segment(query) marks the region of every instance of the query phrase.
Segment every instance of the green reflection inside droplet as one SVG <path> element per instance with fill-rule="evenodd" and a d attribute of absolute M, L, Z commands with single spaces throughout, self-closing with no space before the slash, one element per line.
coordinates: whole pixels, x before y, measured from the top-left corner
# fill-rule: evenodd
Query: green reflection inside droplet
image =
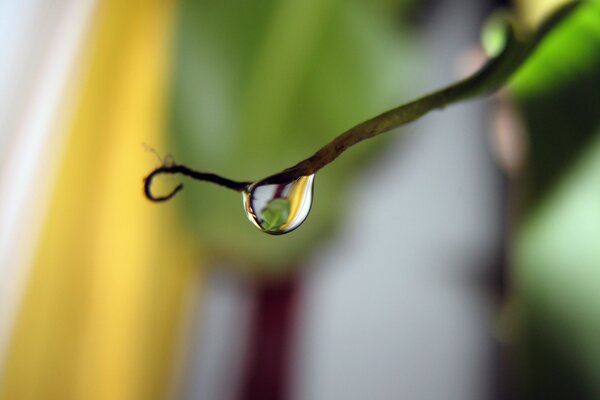
<path fill-rule="evenodd" d="M 289 200 L 285 198 L 275 198 L 268 202 L 267 206 L 262 211 L 262 222 L 261 224 L 264 230 L 271 231 L 278 231 L 288 222 L 290 215 L 290 211 L 291 205 Z"/>

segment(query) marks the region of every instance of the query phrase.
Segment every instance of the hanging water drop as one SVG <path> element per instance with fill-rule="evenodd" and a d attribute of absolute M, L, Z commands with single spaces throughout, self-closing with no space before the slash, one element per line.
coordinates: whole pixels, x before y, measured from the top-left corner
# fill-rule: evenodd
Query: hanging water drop
<path fill-rule="evenodd" d="M 270 234 L 277 235 L 288 233 L 300 226 L 306 218 L 310 210 L 312 202 L 314 175 L 304 176 L 287 183 L 277 184 L 263 184 L 257 182 L 249 186 L 243 193 L 243 205 L 248 218 L 254 225 L 262 231 Z"/>

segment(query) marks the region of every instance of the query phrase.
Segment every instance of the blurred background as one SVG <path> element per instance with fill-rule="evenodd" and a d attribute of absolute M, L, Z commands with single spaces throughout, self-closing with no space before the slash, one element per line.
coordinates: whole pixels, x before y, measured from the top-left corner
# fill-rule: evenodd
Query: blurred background
<path fill-rule="evenodd" d="M 240 180 L 260 179 L 302 160 L 344 130 L 372 116 L 468 75 L 486 59 L 479 40 L 486 18 L 499 7 L 511 8 L 533 29 L 561 0 L 264 0 L 256 1 L 152 0 L 0 0 L 0 399 L 298 399 L 600 399 L 600 2 L 586 1 L 553 30 L 500 94 L 438 110 L 412 124 L 352 148 L 316 176 L 312 214 L 298 230 L 283 236 L 264 235 L 246 220 L 239 195 L 212 185 L 187 182 L 185 190 L 166 204 L 150 203 L 142 193 L 142 178 L 167 159 Z M 180 181 L 178 177 L 160 178 L 158 190 L 168 190 Z"/>

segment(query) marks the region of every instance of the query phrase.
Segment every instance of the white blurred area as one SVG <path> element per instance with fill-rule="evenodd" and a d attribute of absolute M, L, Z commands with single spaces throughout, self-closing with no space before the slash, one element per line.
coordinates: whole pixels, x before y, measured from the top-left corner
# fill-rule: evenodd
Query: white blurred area
<path fill-rule="evenodd" d="M 333 243 L 324 247 L 314 256 L 302 283 L 300 313 L 295 336 L 292 398 L 298 400 L 412 399 L 481 400 L 497 398 L 495 325 L 498 311 L 491 283 L 501 250 L 503 201 L 502 178 L 492 158 L 489 142 L 488 103 L 481 100 L 449 107 L 445 112 L 433 112 L 417 123 L 394 133 L 397 137 L 391 149 L 355 182 L 348 195 L 347 214 Z M 247 306 L 247 293 L 235 278 L 220 274 L 213 278 L 198 316 L 200 338 L 188 360 L 183 398 L 217 400 L 234 398 L 231 388 L 239 377 L 241 344 L 245 341 L 245 331 L 233 327 L 246 324 L 240 314 Z M 413 83 L 414 96 L 456 80 L 456 58 L 478 42 L 480 23 L 487 10 L 477 2 L 466 0 L 442 1 L 425 29 L 426 63 L 412 66 L 419 69 L 415 76 L 429 75 L 429 79 Z M 319 195 L 318 178 L 315 189 L 316 202 Z"/>
<path fill-rule="evenodd" d="M 88 28 L 96 0 L 0 0 L 0 361 L 0 373 L 13 321 L 17 312 L 30 263 L 48 196 L 63 142 L 61 122 L 68 117 L 69 90 L 77 73 L 77 60 L 81 60 L 82 42 Z"/>

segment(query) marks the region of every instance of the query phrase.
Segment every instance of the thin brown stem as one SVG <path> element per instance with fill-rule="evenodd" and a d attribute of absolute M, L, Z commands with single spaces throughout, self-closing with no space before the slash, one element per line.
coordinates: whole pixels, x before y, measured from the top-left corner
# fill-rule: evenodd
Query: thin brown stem
<path fill-rule="evenodd" d="M 451 104 L 480 96 L 491 94 L 501 87 L 527 59 L 548 32 L 582 2 L 573 0 L 555 11 L 534 33 L 525 31 L 509 14 L 504 16 L 507 29 L 506 45 L 500 54 L 492 58 L 478 71 L 471 76 L 454 84 L 388 111 L 355 126 L 344 132 L 306 159 L 282 171 L 257 181 L 266 184 L 276 184 L 289 182 L 302 176 L 312 175 L 332 162 L 346 150 L 364 140 L 372 138 L 380 134 L 418 119 L 432 110 L 441 109 Z M 250 183 L 233 181 L 214 174 L 195 171 L 181 165 L 161 166 L 151 172 L 145 180 L 144 192 L 151 201 L 166 201 L 175 195 L 183 186 L 179 185 L 168 195 L 157 197 L 153 196 L 150 189 L 153 177 L 158 174 L 182 174 L 191 178 L 211 182 L 238 191 L 244 191 Z"/>
<path fill-rule="evenodd" d="M 166 195 L 160 196 L 154 196 L 151 189 L 153 180 L 157 175 L 168 174 L 180 174 L 195 179 L 209 182 L 240 192 L 246 189 L 251 182 L 241 182 L 228 179 L 215 174 L 197 171 L 191 169 L 183 165 L 173 164 L 175 165 L 162 166 L 152 171 L 144 180 L 144 193 L 149 200 L 156 202 L 162 202 L 170 199 L 182 189 L 183 189 L 183 184 L 178 184 L 171 192 Z"/>

